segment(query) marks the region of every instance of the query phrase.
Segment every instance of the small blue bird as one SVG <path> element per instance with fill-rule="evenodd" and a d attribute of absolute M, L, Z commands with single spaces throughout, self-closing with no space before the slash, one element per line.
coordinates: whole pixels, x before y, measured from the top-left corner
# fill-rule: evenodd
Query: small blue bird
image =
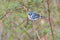
<path fill-rule="evenodd" d="M 29 11 L 28 14 L 28 19 L 31 20 L 36 20 L 42 17 L 42 16 L 39 15 L 39 14 Z"/>

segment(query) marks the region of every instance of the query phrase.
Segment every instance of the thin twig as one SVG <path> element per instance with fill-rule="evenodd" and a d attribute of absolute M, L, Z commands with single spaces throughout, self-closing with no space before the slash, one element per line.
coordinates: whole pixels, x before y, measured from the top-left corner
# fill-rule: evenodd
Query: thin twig
<path fill-rule="evenodd" d="M 0 19 L 1 21 L 9 12 L 9 10 L 5 10 L 6 14 L 3 15 Z"/>
<path fill-rule="evenodd" d="M 29 21 L 27 16 L 26 20 L 25 27 L 27 27 Z"/>
<path fill-rule="evenodd" d="M 31 38 L 32 38 L 30 34 L 30 32 L 29 34 L 25 27 L 23 27 L 23 29 L 27 35 Z"/>
<path fill-rule="evenodd" d="M 36 32 L 37 36 L 39 40 L 41 40 L 41 37 L 39 35 L 37 31 Z"/>
<path fill-rule="evenodd" d="M 35 31 L 34 22 L 33 20 L 32 26 L 32 30 L 34 35 L 33 36 L 33 40 L 35 40 Z"/>
<path fill-rule="evenodd" d="M 24 25 L 24 27 L 20 27 L 21 30 L 22 28 L 31 39 L 32 37 L 31 36 L 27 31 L 25 27 Z M 26 20 L 27 18 L 27 22 L 26 24 L 27 26 L 28 22 L 27 16 L 23 21 L 23 23 L 22 21 L 20 25 L 22 25 Z"/>
<path fill-rule="evenodd" d="M 48 14 L 49 18 L 48 16 L 50 27 L 51 27 L 51 31 L 53 40 L 54 40 L 54 37 L 53 28 L 50 17 L 50 11 L 49 6 L 50 2 L 49 1 L 51 0 L 47 0 L 48 12 Z"/>
<path fill-rule="evenodd" d="M 22 5 L 20 6 L 26 10 L 26 12 L 32 11 L 29 9 L 30 8 L 24 5 Z"/>

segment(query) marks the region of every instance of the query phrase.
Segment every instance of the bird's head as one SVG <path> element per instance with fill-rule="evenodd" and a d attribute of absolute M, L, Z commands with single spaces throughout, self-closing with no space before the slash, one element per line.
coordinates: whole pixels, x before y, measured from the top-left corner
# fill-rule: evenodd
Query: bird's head
<path fill-rule="evenodd" d="M 33 12 L 28 12 L 28 16 L 29 14 L 31 16 Z"/>

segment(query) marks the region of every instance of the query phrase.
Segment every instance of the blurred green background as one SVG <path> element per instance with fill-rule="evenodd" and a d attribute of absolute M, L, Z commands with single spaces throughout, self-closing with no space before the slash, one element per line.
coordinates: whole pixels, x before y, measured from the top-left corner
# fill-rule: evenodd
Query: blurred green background
<path fill-rule="evenodd" d="M 45 36 L 46 34 L 47 40 L 52 40 L 51 31 L 50 27 L 48 23 L 48 17 L 47 8 L 48 10 L 47 4 L 47 0 L 0 0 L 0 40 L 34 40 L 34 36 L 35 36 L 35 39 L 36 40 L 38 40 L 37 34 L 36 36 L 35 34 L 37 33 L 32 31 L 34 30 L 31 29 L 33 29 L 32 25 L 30 21 L 29 20 L 27 25 L 26 22 L 27 24 L 27 18 L 26 20 L 27 14 L 27 13 L 25 9 L 24 8 L 20 8 L 20 5 L 24 4 L 24 6 L 25 6 L 30 9 L 30 10 L 35 12 L 46 17 L 46 19 L 42 19 L 39 21 L 40 23 L 39 27 L 38 25 L 34 25 L 36 29 L 38 32 L 39 36 L 41 36 L 41 40 L 45 39 L 44 38 L 44 34 Z M 60 0 L 50 0 L 50 5 L 49 6 L 51 17 L 52 24 L 53 26 L 54 36 L 55 40 L 60 40 Z M 4 17 L 4 15 L 5 15 L 5 16 Z M 2 18 L 2 19 L 1 20 L 1 18 Z M 41 22 L 41 20 L 42 20 L 42 21 Z"/>

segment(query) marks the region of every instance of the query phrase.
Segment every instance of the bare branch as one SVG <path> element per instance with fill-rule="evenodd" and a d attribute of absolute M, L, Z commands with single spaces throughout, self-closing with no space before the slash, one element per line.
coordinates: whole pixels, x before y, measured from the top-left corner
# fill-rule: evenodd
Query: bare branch
<path fill-rule="evenodd" d="M 47 0 L 48 11 L 47 9 L 48 13 L 48 16 L 49 22 L 51 29 L 52 36 L 53 40 L 54 40 L 54 37 L 53 28 L 50 17 L 50 9 L 49 8 L 50 0 Z"/>
<path fill-rule="evenodd" d="M 39 40 L 41 40 L 41 37 L 39 35 L 37 31 L 36 32 L 37 36 Z"/>
<path fill-rule="evenodd" d="M 5 10 L 6 13 L 0 18 L 1 21 L 9 12 L 9 10 Z"/>

